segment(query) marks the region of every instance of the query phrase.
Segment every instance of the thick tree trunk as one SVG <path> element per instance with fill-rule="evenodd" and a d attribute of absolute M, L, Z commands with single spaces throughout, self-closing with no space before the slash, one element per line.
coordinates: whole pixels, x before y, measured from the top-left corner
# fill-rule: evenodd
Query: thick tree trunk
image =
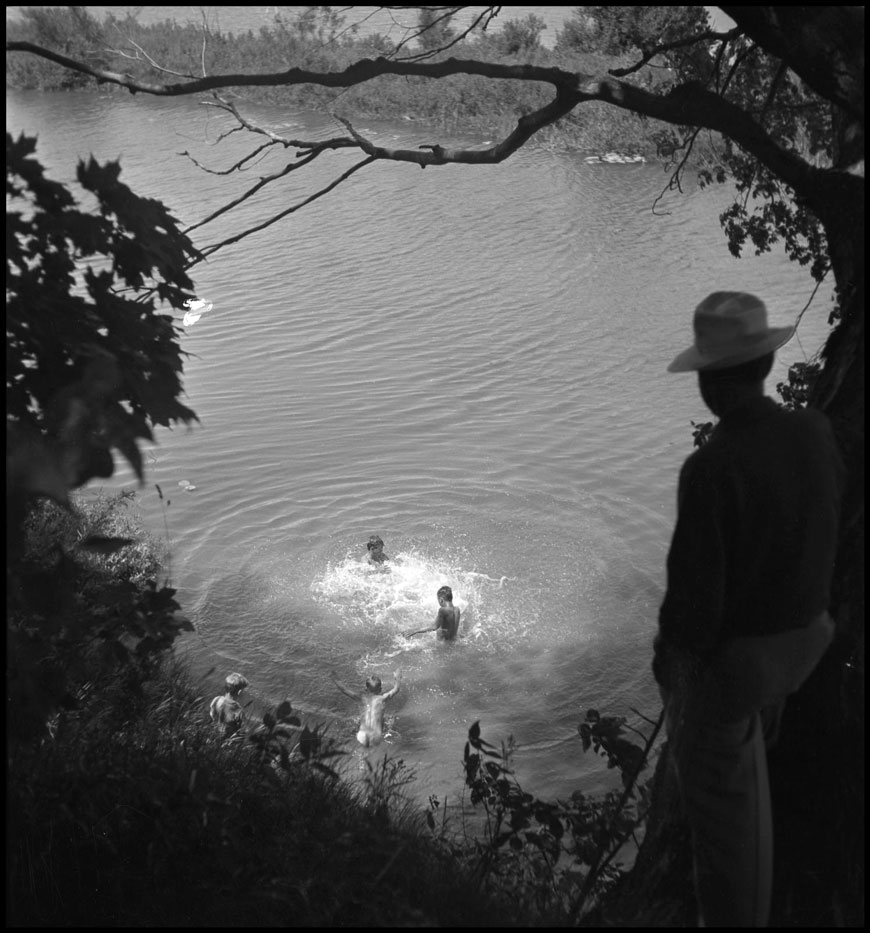
<path fill-rule="evenodd" d="M 842 319 L 824 349 L 825 366 L 810 403 L 825 410 L 832 422 L 847 466 L 847 482 L 841 516 L 841 528 L 831 607 L 836 626 L 835 640 L 816 672 L 787 705 L 780 742 L 769 757 L 777 834 L 775 925 L 793 925 L 796 920 L 810 926 L 863 926 L 864 842 L 864 243 L 863 193 L 859 204 L 839 205 L 840 223 L 827 225 L 829 247 L 841 302 Z"/>

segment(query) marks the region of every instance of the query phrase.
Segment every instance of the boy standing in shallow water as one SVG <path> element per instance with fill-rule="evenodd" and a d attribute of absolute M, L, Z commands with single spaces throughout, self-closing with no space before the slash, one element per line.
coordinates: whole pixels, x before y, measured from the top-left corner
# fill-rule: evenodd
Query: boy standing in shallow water
<path fill-rule="evenodd" d="M 393 688 L 385 693 L 381 693 L 382 683 L 380 678 L 376 676 L 369 677 L 366 681 L 366 695 L 351 690 L 338 680 L 333 671 L 331 675 L 338 689 L 348 697 L 362 703 L 360 726 L 356 736 L 361 745 L 368 747 L 378 743 L 383 739 L 384 726 L 385 702 L 397 693 L 400 685 L 400 670 L 395 673 L 396 682 Z"/>
<path fill-rule="evenodd" d="M 225 694 L 215 697 L 210 704 L 209 713 L 211 720 L 224 725 L 224 735 L 228 737 L 238 731 L 244 721 L 244 712 L 237 698 L 248 685 L 248 681 L 240 673 L 232 673 L 226 677 L 225 686 Z"/>
<path fill-rule="evenodd" d="M 435 631 L 439 640 L 454 640 L 459 629 L 461 610 L 453 605 L 453 598 L 452 589 L 446 585 L 439 588 L 437 594 L 439 609 L 433 626 L 422 630 L 406 632 L 403 636 L 407 638 L 420 634 Z"/>

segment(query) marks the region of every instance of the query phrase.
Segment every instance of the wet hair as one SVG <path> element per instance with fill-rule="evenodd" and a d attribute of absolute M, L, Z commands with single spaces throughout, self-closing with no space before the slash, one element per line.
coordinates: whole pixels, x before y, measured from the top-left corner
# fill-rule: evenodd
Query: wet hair
<path fill-rule="evenodd" d="M 442 598 L 448 601 L 452 602 L 453 596 L 452 590 L 449 586 L 445 585 L 438 589 L 437 596 L 440 600 Z"/>
<path fill-rule="evenodd" d="M 248 682 L 243 675 L 234 672 L 227 676 L 225 682 L 225 688 L 230 694 L 235 695 L 248 686 Z"/>
<path fill-rule="evenodd" d="M 366 688 L 371 692 L 376 693 L 380 691 L 382 684 L 381 680 L 377 675 L 372 675 L 366 681 Z"/>
<path fill-rule="evenodd" d="M 372 535 L 369 539 L 367 545 L 367 549 L 371 550 L 378 547 L 383 548 L 384 544 L 383 540 L 377 535 Z"/>

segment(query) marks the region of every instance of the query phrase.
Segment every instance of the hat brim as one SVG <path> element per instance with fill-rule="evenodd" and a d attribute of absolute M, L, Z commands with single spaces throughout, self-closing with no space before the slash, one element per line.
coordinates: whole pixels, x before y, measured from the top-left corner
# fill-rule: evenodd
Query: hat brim
<path fill-rule="evenodd" d="M 717 349 L 708 353 L 703 353 L 694 345 L 678 355 L 667 368 L 667 372 L 684 372 L 730 368 L 760 357 L 777 349 L 787 343 L 794 334 L 795 330 L 793 326 L 770 328 L 766 333 L 745 341 L 740 345 L 733 345 Z"/>

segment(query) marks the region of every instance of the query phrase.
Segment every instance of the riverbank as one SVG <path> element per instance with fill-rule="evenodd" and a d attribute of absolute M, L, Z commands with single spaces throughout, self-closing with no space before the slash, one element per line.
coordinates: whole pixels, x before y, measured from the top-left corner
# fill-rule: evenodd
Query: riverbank
<path fill-rule="evenodd" d="M 476 722 L 468 729 L 464 758 L 466 794 L 449 805 L 432 794 L 425 805 L 413 798 L 416 774 L 384 744 L 360 758 L 330 736 L 328 727 L 298 712 L 306 697 L 286 698 L 270 709 L 243 699 L 243 726 L 231 735 L 209 718 L 209 701 L 226 673 L 196 677 L 169 647 L 159 651 L 121 650 L 102 629 L 95 638 L 81 639 L 79 617 L 69 608 L 40 665 L 30 666 L 21 645 L 40 627 L 44 643 L 51 633 L 27 600 L 17 599 L 7 614 L 16 651 L 7 671 L 9 705 L 7 747 L 7 923 L 13 926 L 457 926 L 564 926 L 578 914 L 578 885 L 586 876 L 596 897 L 611 887 L 620 873 L 594 857 L 600 846 L 622 845 L 620 828 L 635 818 L 610 795 L 601 800 L 577 794 L 571 803 L 547 803 L 522 790 L 511 769 L 510 752 L 486 743 Z M 145 624 L 118 605 L 118 592 L 152 592 L 161 570 L 162 544 L 141 532 L 130 494 L 91 502 L 79 498 L 72 512 L 47 503 L 30 514 L 26 535 L 26 574 L 50 572 L 60 548 L 71 554 L 80 540 L 116 542 L 114 547 L 66 562 L 62 597 L 89 619 L 124 619 L 131 633 Z M 622 722 L 587 713 L 583 746 L 594 744 L 623 774 L 638 767 L 629 742 L 611 746 Z M 48 686 L 63 693 L 63 702 L 38 703 Z M 62 657 L 65 667 L 62 682 L 45 676 Z"/>
<path fill-rule="evenodd" d="M 402 787 L 411 777 L 400 761 L 374 758 L 363 779 L 352 784 L 341 778 L 344 760 L 321 733 L 280 725 L 253 733 L 268 742 L 226 741 L 205 716 L 207 701 L 182 667 L 168 657 L 157 671 L 130 668 L 91 687 L 75 712 L 64 712 L 54 721 L 52 734 L 33 747 L 12 745 L 7 778 L 7 923 L 13 926 L 299 926 L 306 927 L 443 925 L 512 925 L 513 911 L 480 895 L 470 869 L 403 799 Z"/>
<path fill-rule="evenodd" d="M 474 846 L 438 823 L 403 795 L 414 775 L 400 760 L 372 753 L 362 774 L 319 723 L 303 722 L 287 699 L 273 710 L 256 710 L 246 702 L 243 732 L 229 738 L 208 717 L 209 700 L 223 676 L 198 680 L 172 652 L 118 652 L 108 637 L 81 640 L 73 606 L 90 619 L 111 619 L 119 614 L 118 592 L 148 591 L 166 556 L 160 542 L 143 533 L 129 496 L 77 501 L 74 513 L 47 504 L 33 511 L 26 528 L 27 574 L 55 565 L 59 548 L 71 554 L 81 540 L 97 532 L 127 546 L 66 561 L 63 592 L 67 602 L 66 627 L 55 631 L 19 598 L 6 607 L 15 654 L 7 660 L 7 924 L 13 926 L 341 926 L 511 924 L 513 911 L 481 893 Z M 54 647 L 37 668 L 28 668 L 27 633 L 39 628 Z M 64 701 L 56 711 L 45 704 L 45 690 L 61 686 L 51 667 L 62 657 L 66 676 Z M 131 631 L 142 622 L 130 617 Z"/>

